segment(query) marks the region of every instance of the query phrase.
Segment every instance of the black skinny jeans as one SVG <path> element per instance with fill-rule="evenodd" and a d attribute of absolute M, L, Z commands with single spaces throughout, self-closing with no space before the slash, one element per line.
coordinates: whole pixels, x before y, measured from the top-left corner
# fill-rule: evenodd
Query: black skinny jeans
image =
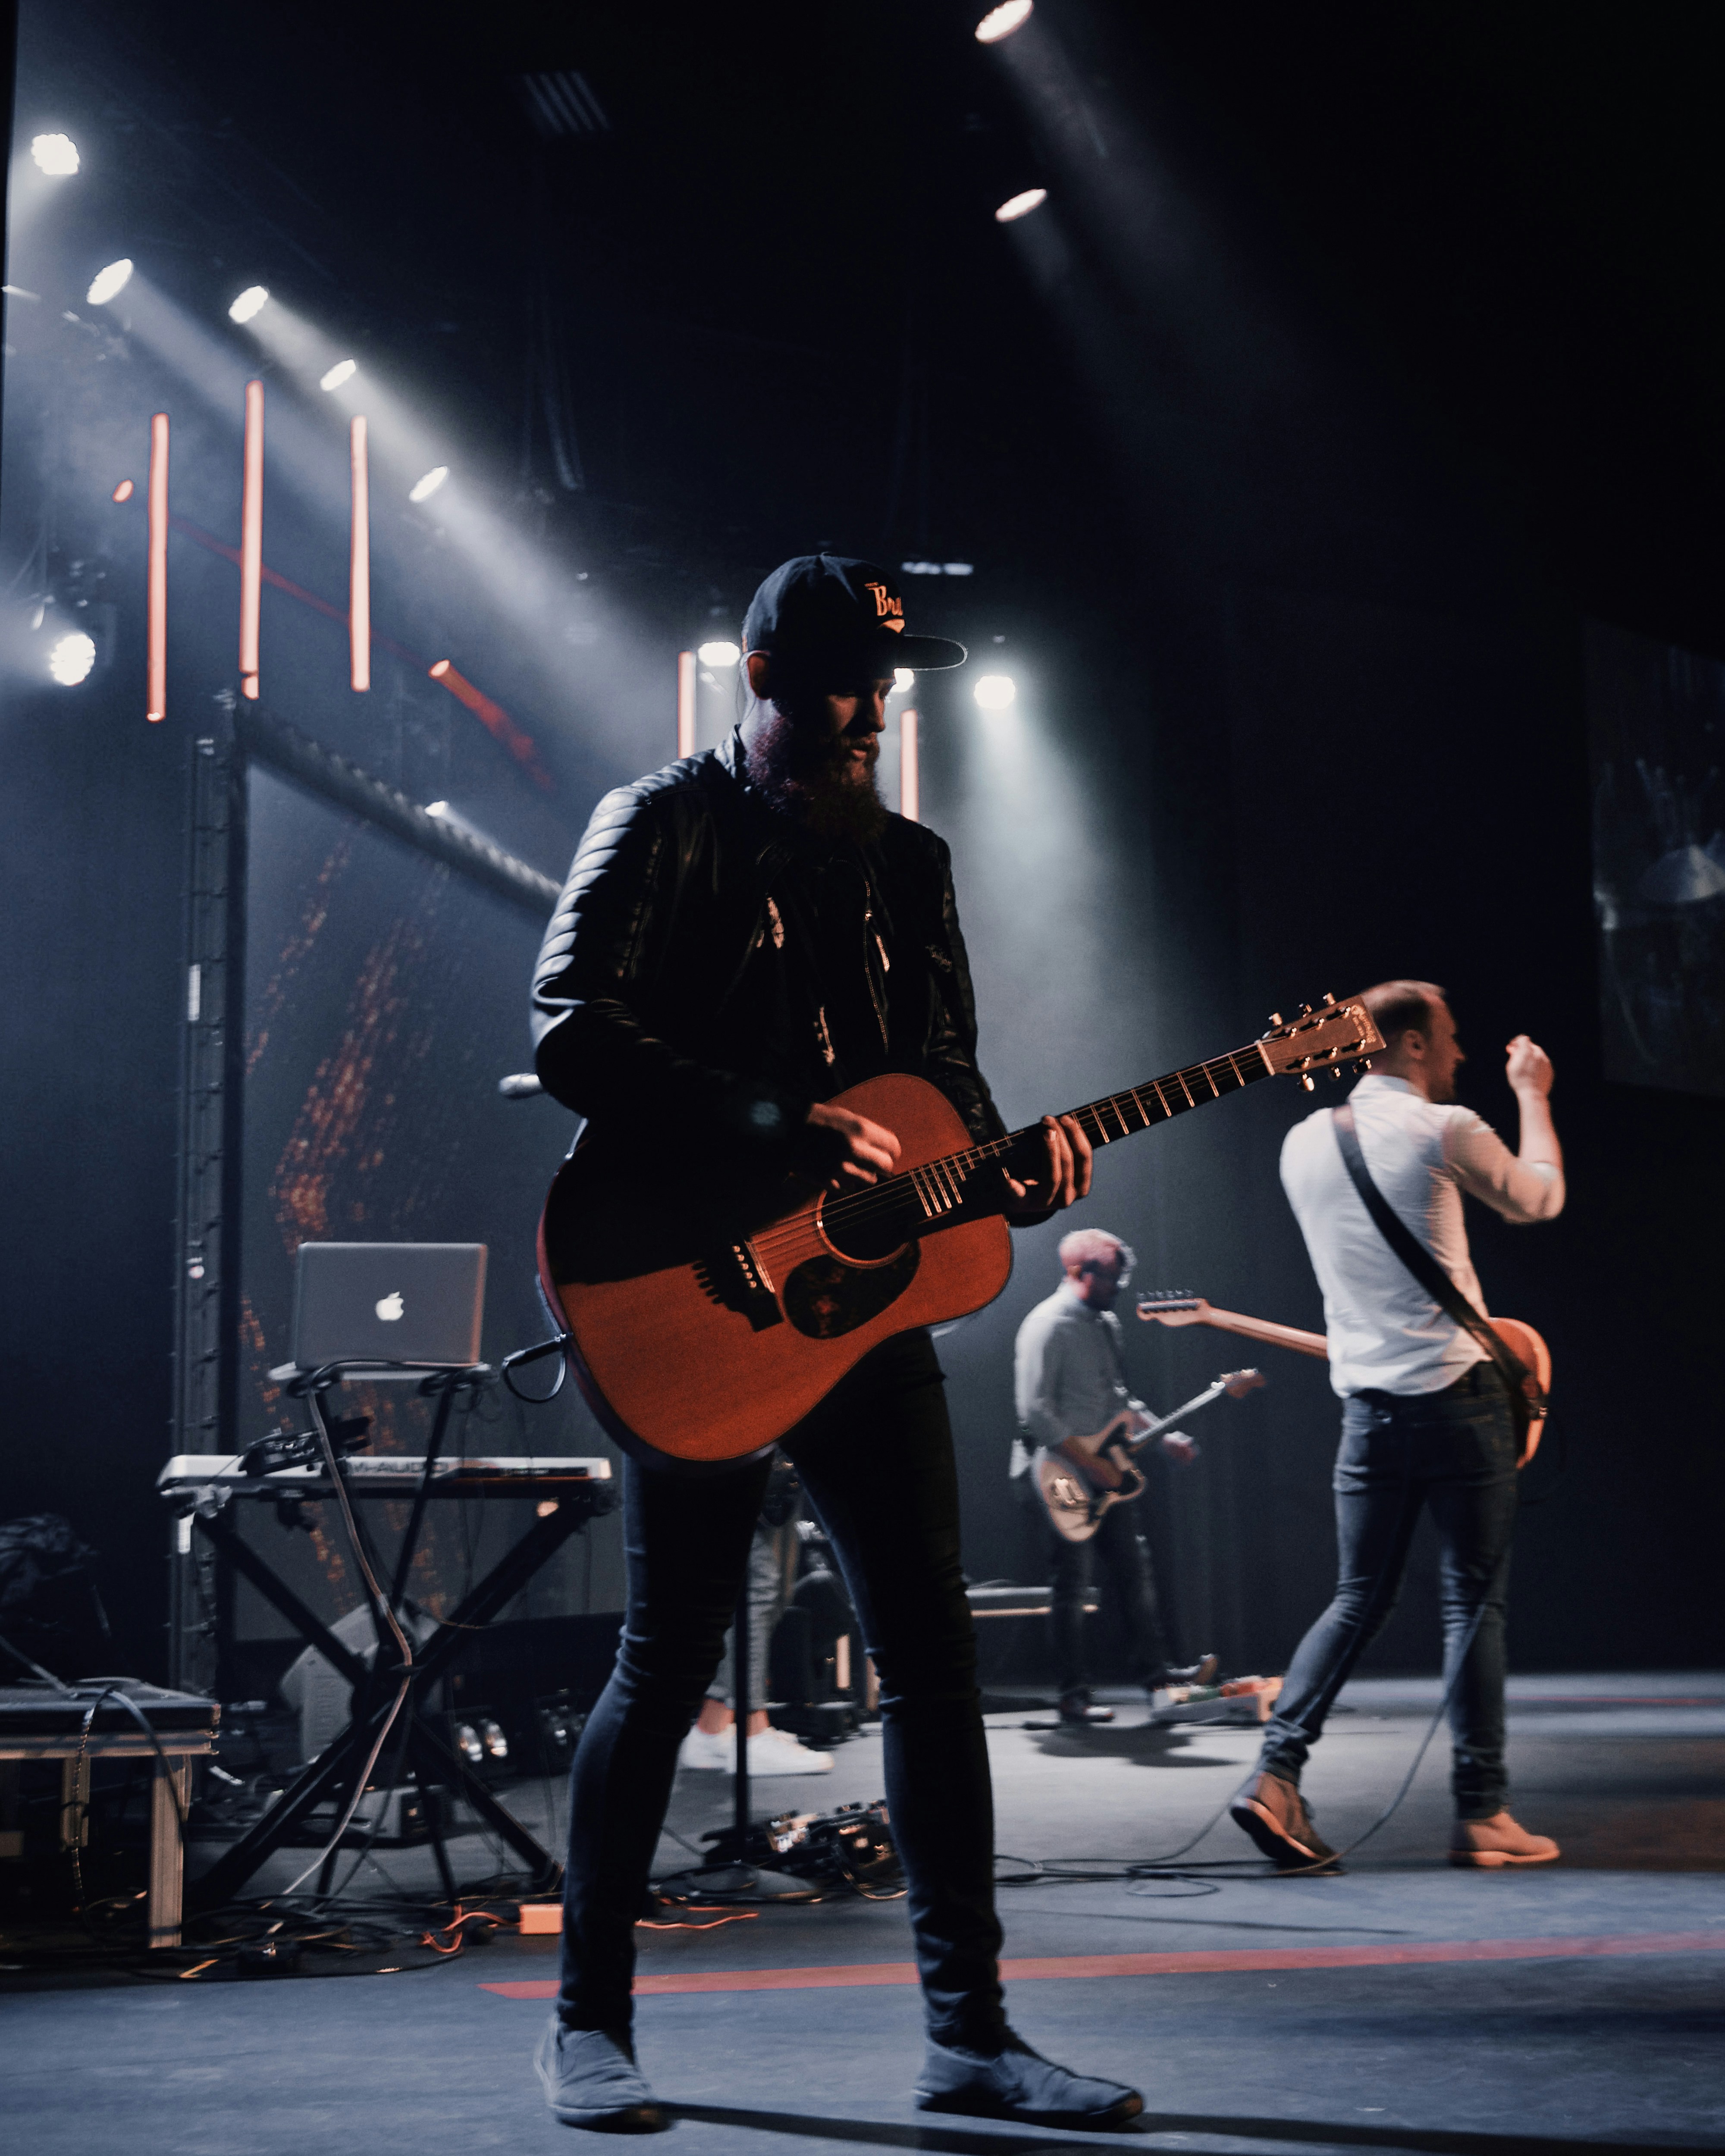
<path fill-rule="evenodd" d="M 909 1883 L 907 1902 L 931 2035 L 947 2042 L 992 2050 L 1004 2024 L 997 1962 L 1001 1935 L 993 1906 L 992 1789 L 976 1679 L 975 1641 L 961 1572 L 958 1492 L 942 1374 L 928 1335 L 918 1332 L 884 1342 L 782 1442 L 834 1548 L 880 1681 L 887 1804 Z M 634 1935 L 675 1774 L 677 1753 L 716 1671 L 739 1591 L 768 1471 L 766 1461 L 718 1475 L 689 1477 L 627 1461 L 623 1472 L 629 1605 L 616 1666 L 586 1727 L 573 1763 L 558 2013 L 567 2026 L 625 2031 L 631 2026 Z"/>
<path fill-rule="evenodd" d="M 1137 1683 L 1149 1687 L 1163 1677 L 1169 1659 L 1147 1550 L 1129 1505 L 1110 1507 L 1094 1535 L 1087 1543 L 1072 1543 L 1060 1535 L 1039 1503 L 1045 1527 L 1050 1593 L 1050 1630 L 1058 1686 L 1062 1697 L 1088 1690 L 1084 1635 L 1086 1594 L 1098 1568 L 1103 1575 L 1105 1596 L 1117 1614 L 1126 1636 L 1129 1670 Z"/>
<path fill-rule="evenodd" d="M 1494 1365 L 1480 1363 L 1444 1391 L 1417 1396 L 1366 1391 L 1347 1399 L 1334 1478 L 1339 1577 L 1333 1601 L 1299 1644 L 1269 1728 L 1258 1765 L 1295 1783 L 1341 1687 L 1395 1606 L 1420 1507 L 1429 1504 L 1439 1532 L 1445 1681 L 1455 1674 L 1457 1656 L 1467 1649 L 1449 1709 L 1453 1744 L 1452 1788 L 1458 1819 L 1477 1822 L 1505 1807 L 1505 1620 L 1512 1538 L 1517 1507 L 1517 1440 L 1507 1392 Z"/>

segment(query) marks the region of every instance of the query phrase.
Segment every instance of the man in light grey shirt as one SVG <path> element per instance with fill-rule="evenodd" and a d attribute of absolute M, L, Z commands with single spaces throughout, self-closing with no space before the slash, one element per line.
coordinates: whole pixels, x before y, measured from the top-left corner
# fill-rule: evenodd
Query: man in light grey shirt
<path fill-rule="evenodd" d="M 1335 1476 L 1339 1573 L 1334 1599 L 1296 1649 L 1251 1784 L 1234 1802 L 1233 1817 L 1285 1869 L 1329 1858 L 1298 1790 L 1300 1772 L 1342 1685 L 1394 1607 L 1420 1511 L 1429 1505 L 1439 1532 L 1455 1812 L 1450 1861 L 1486 1868 L 1548 1861 L 1559 1854 L 1554 1840 L 1524 1830 L 1507 1810 L 1504 1630 L 1511 1537 L 1517 1506 L 1517 1439 L 1505 1378 L 1471 1334 L 1445 1313 L 1384 1239 L 1348 1173 L 1328 1109 L 1291 1130 L 1281 1150 L 1281 1178 L 1323 1292 L 1332 1383 L 1345 1404 Z M 1464 1059 L 1444 992 L 1430 983 L 1396 980 L 1368 990 L 1363 998 L 1387 1045 L 1351 1096 L 1365 1168 L 1391 1208 L 1481 1316 L 1486 1308 L 1469 1255 L 1461 1199 L 1470 1194 L 1518 1224 L 1553 1219 L 1565 1202 L 1562 1158 L 1550 1114 L 1551 1060 L 1523 1034 L 1508 1045 L 1507 1075 L 1521 1111 L 1517 1153 L 1455 1099 L 1455 1071 Z"/>
<path fill-rule="evenodd" d="M 1092 1436 L 1124 1409 L 1148 1414 L 1126 1384 L 1112 1303 L 1129 1277 L 1133 1254 L 1118 1238 L 1105 1231 L 1085 1229 L 1065 1235 L 1058 1249 L 1065 1277 L 1055 1292 L 1026 1315 L 1017 1337 L 1014 1362 L 1015 1404 L 1021 1429 L 1031 1444 L 1052 1447 L 1075 1435 Z M 1130 1504 L 1110 1507 L 1088 1542 L 1070 1543 L 1055 1530 L 1037 1491 L 1024 1439 L 1014 1443 L 1012 1471 L 1036 1518 L 1050 1574 L 1051 1632 L 1062 1721 L 1077 1724 L 1111 1722 L 1113 1710 L 1091 1702 L 1083 1649 L 1084 1607 L 1095 1562 L 1100 1561 L 1124 1627 L 1133 1678 L 1150 1691 L 1171 1681 L 1191 1681 L 1214 1675 L 1214 1656 L 1189 1669 L 1171 1669 L 1147 1546 Z M 1189 1462 L 1195 1451 L 1189 1437 L 1169 1431 L 1159 1441 L 1168 1456 Z"/>

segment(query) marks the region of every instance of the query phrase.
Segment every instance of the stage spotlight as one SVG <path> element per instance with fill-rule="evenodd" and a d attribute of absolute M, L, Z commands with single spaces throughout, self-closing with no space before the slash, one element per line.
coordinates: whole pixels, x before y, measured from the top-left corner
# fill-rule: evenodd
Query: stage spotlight
<path fill-rule="evenodd" d="M 894 693 L 901 694 L 908 692 L 914 686 L 916 676 L 913 670 L 900 667 L 894 670 Z"/>
<path fill-rule="evenodd" d="M 1016 701 L 1016 685 L 1011 677 L 1001 675 L 984 675 L 975 681 L 973 692 L 975 702 L 984 711 L 996 712 L 1006 710 Z"/>
<path fill-rule="evenodd" d="M 255 317 L 270 300 L 270 292 L 263 285 L 254 285 L 244 290 L 234 300 L 228 311 L 229 318 L 237 324 L 244 324 Z"/>
<path fill-rule="evenodd" d="M 409 490 L 408 498 L 412 504 L 420 504 L 427 501 L 439 490 L 449 476 L 450 467 L 439 466 L 426 473 Z"/>
<path fill-rule="evenodd" d="M 130 478 L 120 481 L 112 492 L 111 500 L 117 504 L 123 504 L 131 499 L 135 490 L 134 483 Z"/>
<path fill-rule="evenodd" d="M 697 656 L 703 664 L 711 666 L 727 667 L 736 665 L 742 656 L 740 647 L 733 642 L 724 639 L 705 642 L 698 647 Z"/>
<path fill-rule="evenodd" d="M 331 392 L 352 378 L 357 371 L 357 361 L 349 358 L 336 362 L 320 379 L 320 388 L 326 392 Z"/>
<path fill-rule="evenodd" d="M 1047 189 L 1036 186 L 1014 195 L 999 207 L 994 213 L 995 221 L 1004 223 L 1018 220 L 1030 213 L 1047 200 Z"/>
<path fill-rule="evenodd" d="M 31 145 L 31 154 L 39 168 L 45 174 L 54 177 L 71 176 L 79 171 L 80 161 L 77 147 L 69 137 L 61 132 L 35 136 Z"/>
<path fill-rule="evenodd" d="M 50 648 L 48 659 L 49 670 L 54 680 L 61 685 L 74 686 L 84 683 L 94 667 L 97 655 L 96 646 L 91 637 L 83 631 L 72 631 L 61 635 Z"/>
<path fill-rule="evenodd" d="M 1003 0 L 1003 3 L 993 8 L 976 25 L 974 35 L 978 42 L 987 44 L 1001 41 L 1013 33 L 1028 19 L 1034 11 L 1034 0 Z"/>
<path fill-rule="evenodd" d="M 132 277 L 134 264 L 130 259 L 123 258 L 106 265 L 99 271 L 88 288 L 85 301 L 91 305 L 104 305 L 116 297 Z"/>
<path fill-rule="evenodd" d="M 963 562 L 947 562 L 942 565 L 943 573 L 950 577 L 968 577 L 973 573 L 973 564 Z"/>

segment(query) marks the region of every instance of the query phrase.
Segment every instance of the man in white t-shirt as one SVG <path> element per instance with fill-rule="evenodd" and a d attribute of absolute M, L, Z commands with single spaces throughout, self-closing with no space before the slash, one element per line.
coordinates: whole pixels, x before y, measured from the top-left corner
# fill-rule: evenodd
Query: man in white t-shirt
<path fill-rule="evenodd" d="M 1429 1506 L 1440 1535 L 1445 1677 L 1451 1678 L 1453 1864 L 1496 1868 L 1554 1860 L 1558 1844 L 1522 1829 L 1507 1809 L 1504 1627 L 1519 1451 L 1506 1381 L 1471 1334 L 1445 1315 L 1384 1240 L 1347 1172 L 1330 1110 L 1296 1125 L 1282 1147 L 1281 1175 L 1323 1292 L 1332 1383 L 1345 1404 L 1335 1476 L 1339 1575 L 1334 1599 L 1299 1644 L 1251 1782 L 1233 1802 L 1233 1817 L 1265 1852 L 1286 1869 L 1328 1859 L 1298 1789 L 1301 1770 L 1342 1686 L 1394 1607 L 1420 1509 Z M 1507 1075 L 1520 1108 L 1519 1150 L 1513 1154 L 1474 1112 L 1455 1103 L 1455 1073 L 1464 1058 L 1443 990 L 1427 982 L 1381 983 L 1363 996 L 1386 1045 L 1351 1096 L 1358 1142 L 1370 1176 L 1398 1216 L 1482 1315 L 1486 1308 L 1470 1259 L 1461 1199 L 1466 1192 L 1520 1224 L 1553 1219 L 1565 1202 L 1562 1156 L 1550 1115 L 1551 1060 L 1523 1034 L 1508 1044 Z"/>

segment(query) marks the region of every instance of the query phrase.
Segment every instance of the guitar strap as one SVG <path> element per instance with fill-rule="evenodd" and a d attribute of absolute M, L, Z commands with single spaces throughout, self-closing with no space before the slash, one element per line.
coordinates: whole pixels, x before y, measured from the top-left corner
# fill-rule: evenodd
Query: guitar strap
<path fill-rule="evenodd" d="M 1453 1322 L 1464 1328 L 1485 1351 L 1506 1380 L 1517 1419 L 1518 1436 L 1524 1436 L 1527 1423 L 1543 1418 L 1547 1411 L 1546 1398 L 1535 1376 L 1455 1286 L 1449 1276 L 1395 1213 L 1372 1178 L 1363 1154 L 1351 1101 L 1332 1111 L 1332 1122 L 1344 1166 L 1371 1219 L 1395 1255 Z"/>

